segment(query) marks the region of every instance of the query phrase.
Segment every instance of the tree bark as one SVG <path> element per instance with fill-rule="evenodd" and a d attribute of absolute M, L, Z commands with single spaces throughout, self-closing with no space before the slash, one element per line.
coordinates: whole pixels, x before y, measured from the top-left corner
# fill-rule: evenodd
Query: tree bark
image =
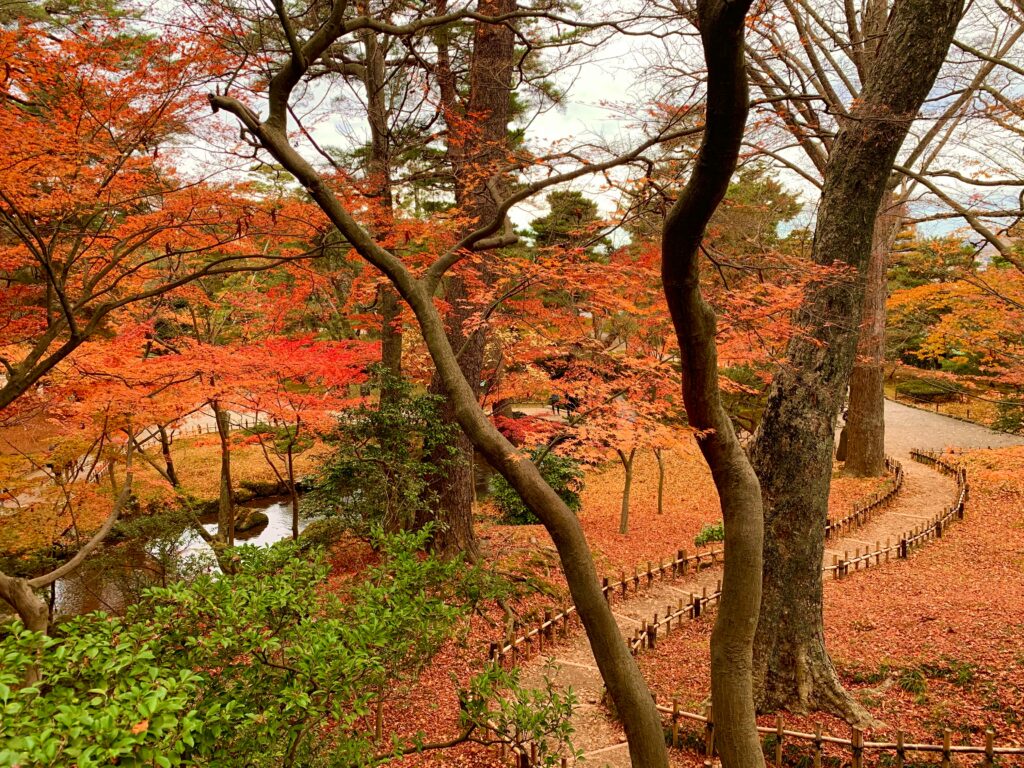
<path fill-rule="evenodd" d="M 636 450 L 634 447 L 628 454 L 621 450 L 617 450 L 617 453 L 623 466 L 624 472 L 624 481 L 621 504 L 619 533 L 625 536 L 628 532 L 630 496 L 633 474 L 633 466 Z"/>
<path fill-rule="evenodd" d="M 370 193 L 377 203 L 374 231 L 379 239 L 386 239 L 394 231 L 394 200 L 392 170 L 392 145 L 389 128 L 389 107 L 387 99 L 387 86 L 384 49 L 375 31 L 368 29 L 362 32 L 364 63 L 361 71 L 363 83 L 367 96 L 367 119 L 370 130 L 370 154 L 367 170 Z M 377 304 L 380 313 L 381 363 L 389 375 L 381 389 L 382 402 L 394 402 L 398 394 L 394 385 L 402 376 L 403 335 L 399 324 L 400 316 L 399 299 L 392 286 L 384 283 L 378 287 Z M 370 12 L 365 4 L 361 4 L 361 13 Z"/>
<path fill-rule="evenodd" d="M 299 497 L 297 492 L 294 465 L 294 455 L 293 446 L 290 442 L 287 449 L 287 468 L 288 486 L 292 510 L 292 534 L 293 540 L 298 540 L 300 534 L 299 525 Z"/>
<path fill-rule="evenodd" d="M 434 301 L 434 287 L 430 279 L 414 277 L 400 260 L 380 245 L 356 222 L 312 166 L 287 142 L 287 97 L 296 74 L 285 68 L 274 77 L 270 87 L 270 116 L 263 122 L 234 98 L 215 94 L 208 97 L 213 108 L 229 110 L 282 166 L 294 176 L 364 259 L 385 273 L 413 311 L 434 364 L 441 375 L 459 424 L 477 449 L 523 498 L 525 505 L 541 519 L 555 544 L 571 595 L 585 629 L 601 675 L 623 724 L 633 765 L 648 768 L 667 768 L 668 760 L 662 725 L 650 692 L 620 632 L 599 585 L 591 552 L 577 517 L 543 479 L 535 465 L 516 451 L 484 414 L 474 388 L 464 376 Z M 312 41 L 301 64 L 318 56 Z M 317 46 L 331 37 L 326 33 L 315 40 Z"/>
<path fill-rule="evenodd" d="M 166 477 L 174 489 L 180 487 L 180 481 L 176 474 L 176 471 L 171 450 L 171 440 L 165 427 L 162 424 L 158 429 L 158 433 L 161 446 L 161 451 L 165 466 Z"/>
<path fill-rule="evenodd" d="M 0 598 L 13 608 L 27 629 L 42 634 L 48 634 L 50 621 L 50 604 L 37 594 L 36 590 L 53 585 L 60 579 L 74 572 L 81 564 L 108 536 L 130 498 L 133 477 L 131 467 L 133 448 L 130 440 L 127 456 L 125 482 L 109 515 L 100 528 L 79 550 L 69 561 L 47 573 L 30 579 L 8 575 L 0 572 Z M 33 667 L 28 670 L 25 683 L 31 685 L 39 679 L 38 669 Z"/>
<path fill-rule="evenodd" d="M 725 529 L 725 562 L 720 603 L 711 639 L 712 699 L 715 715 L 715 740 L 725 768 L 761 768 L 764 764 L 752 696 L 752 649 L 761 591 L 762 521 L 761 496 L 757 478 L 739 442 L 719 393 L 715 313 L 701 295 L 698 251 L 708 222 L 724 196 L 737 162 L 748 111 L 748 92 L 743 48 L 745 17 L 751 1 L 705 0 L 697 4 L 698 21 L 708 72 L 706 123 L 703 139 L 690 179 L 665 221 L 662 239 L 664 289 L 681 354 L 683 398 L 690 424 L 701 433 L 698 443 L 713 476 L 719 494 Z"/>
<path fill-rule="evenodd" d="M 867 265 L 871 252 L 873 224 L 898 151 L 940 68 L 962 12 L 961 0 L 901 0 L 895 5 L 860 99 L 836 136 L 826 169 L 812 251 L 814 262 L 820 265 L 846 264 L 854 269 L 850 275 L 813 280 L 796 320 L 800 330 L 789 345 L 787 364 L 777 372 L 750 454 L 761 482 L 766 514 L 764 557 L 764 587 L 755 650 L 758 707 L 763 711 L 784 708 L 800 711 L 812 708 L 826 710 L 854 722 L 865 722 L 868 713 L 844 691 L 825 648 L 822 607 L 822 562 L 836 418 L 849 380 L 858 335 Z"/>
<path fill-rule="evenodd" d="M 217 401 L 212 401 L 211 406 L 214 414 L 220 445 L 220 486 L 218 508 L 218 531 L 217 538 L 228 547 L 234 546 L 235 526 L 235 504 L 231 473 L 230 450 L 230 414 L 221 408 Z"/>
<path fill-rule="evenodd" d="M 861 327 L 856 359 L 850 381 L 850 393 L 847 428 L 846 472 L 855 476 L 882 476 L 885 472 L 884 421 L 884 377 L 887 271 L 889 256 L 902 223 L 901 204 L 892 192 L 887 190 L 875 218 L 871 254 L 868 262 L 863 307 L 863 321 Z"/>
<path fill-rule="evenodd" d="M 442 103 L 451 120 L 448 154 L 455 178 L 455 201 L 471 221 L 470 230 L 495 217 L 499 203 L 493 195 L 492 184 L 497 183 L 496 170 L 507 152 L 508 126 L 511 119 L 512 72 L 515 40 L 513 30 L 508 25 L 477 22 L 474 27 L 473 44 L 469 76 L 469 100 L 462 115 L 450 67 L 443 75 L 449 79 L 442 83 Z M 446 555 L 462 554 L 474 560 L 479 554 L 472 518 L 475 497 L 473 443 L 467 437 L 459 437 L 454 446 L 456 453 L 450 468 L 440 474 L 433 485 L 438 498 L 433 520 L 437 526 L 434 535 L 434 548 Z M 478 395 L 483 367 L 486 332 L 484 328 L 472 328 L 468 325 L 480 309 L 473 300 L 466 277 L 451 274 L 444 282 L 444 295 L 451 308 L 446 320 L 449 341 L 456 351 L 463 375 Z M 512 12 L 516 0 L 481 0 L 477 9 L 481 14 L 496 15 Z M 486 264 L 479 264 L 475 278 L 486 285 L 491 280 Z M 449 403 L 440 412 L 446 423 L 456 424 L 453 406 Z M 446 391 L 440 373 L 435 373 L 430 390 L 439 393 Z M 472 134 L 457 125 L 463 121 L 472 124 Z"/>
<path fill-rule="evenodd" d="M 664 482 L 665 478 L 665 472 L 663 452 L 662 448 L 655 448 L 654 453 L 657 461 L 658 469 L 657 502 L 657 514 L 663 514 Z"/>

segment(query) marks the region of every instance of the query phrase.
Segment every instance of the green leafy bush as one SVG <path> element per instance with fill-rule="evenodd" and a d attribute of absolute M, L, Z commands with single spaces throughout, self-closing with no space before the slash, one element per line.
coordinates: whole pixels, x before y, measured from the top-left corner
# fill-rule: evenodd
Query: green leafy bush
<path fill-rule="evenodd" d="M 1019 401 L 1011 401 L 1000 402 L 997 406 L 997 416 L 992 425 L 996 429 L 1012 433 L 1020 434 L 1024 433 L 1024 408 Z"/>
<path fill-rule="evenodd" d="M 538 467 L 542 476 L 572 511 L 577 512 L 581 505 L 584 473 L 579 462 L 571 457 L 560 456 L 539 445 L 531 451 L 531 460 L 539 463 Z M 512 488 L 502 476 L 496 474 L 490 481 L 491 496 L 502 515 L 501 519 L 503 523 L 514 525 L 524 525 L 535 524 L 539 521 L 523 502 L 517 491 Z"/>
<path fill-rule="evenodd" d="M 328 569 L 319 553 L 307 558 L 292 542 L 265 549 L 238 547 L 238 571 L 148 591 L 123 619 L 95 613 L 61 625 L 61 636 L 49 638 L 17 628 L 0 637 L 0 766 L 224 766 L 358 766 L 382 763 L 420 748 L 420 743 L 374 732 L 374 716 L 385 699 L 401 695 L 438 650 L 464 626 L 474 600 L 489 593 L 495 580 L 463 563 L 421 556 L 428 531 L 375 538 L 381 561 L 340 591 L 325 588 Z M 515 676 L 491 666 L 460 691 L 460 732 L 481 736 L 491 721 L 521 738 L 552 740 L 544 761 L 553 765 L 564 751 L 573 699 L 553 691 L 521 691 Z M 24 685 L 29 673 L 38 673 L 38 683 Z"/>
<path fill-rule="evenodd" d="M 715 524 L 704 524 L 694 540 L 695 547 L 701 547 L 711 543 L 724 541 L 724 522 L 720 522 Z"/>
<path fill-rule="evenodd" d="M 895 386 L 896 397 L 905 396 L 913 400 L 931 403 L 940 402 L 948 402 L 957 398 L 962 388 L 954 382 L 940 382 L 919 378 L 900 380 Z"/>
<path fill-rule="evenodd" d="M 347 411 L 328 440 L 334 449 L 321 465 L 311 490 L 304 498 L 304 509 L 313 516 L 340 518 L 347 528 L 358 535 L 367 536 L 377 525 L 390 532 L 409 528 L 419 513 L 437 503 L 431 484 L 457 459 L 454 451 L 455 429 L 441 420 L 439 410 L 442 399 L 432 395 L 415 393 L 407 381 L 390 379 L 388 374 L 378 371 L 378 384 L 394 393 L 394 397 Z"/>

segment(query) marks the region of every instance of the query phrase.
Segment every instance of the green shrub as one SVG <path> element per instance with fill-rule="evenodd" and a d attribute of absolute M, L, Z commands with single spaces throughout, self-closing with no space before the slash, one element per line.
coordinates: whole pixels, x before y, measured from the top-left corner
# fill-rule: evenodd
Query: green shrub
<path fill-rule="evenodd" d="M 1019 401 L 1000 402 L 997 406 L 997 416 L 992 425 L 994 429 L 1001 430 L 1007 432 L 1019 434 L 1024 433 L 1024 408 Z"/>
<path fill-rule="evenodd" d="M 899 688 L 907 692 L 920 696 L 927 692 L 927 679 L 921 669 L 914 667 L 909 667 L 900 671 L 896 681 Z"/>
<path fill-rule="evenodd" d="M 541 458 L 538 468 L 545 480 L 574 513 L 580 509 L 584 474 L 579 462 L 571 457 L 560 456 L 549 451 L 545 453 L 545 447 L 539 446 L 531 450 L 531 458 L 535 463 Z M 517 525 L 537 524 L 539 521 L 523 502 L 517 491 L 513 489 L 501 475 L 495 475 L 490 482 L 491 497 L 502 514 L 501 521 L 506 524 Z"/>
<path fill-rule="evenodd" d="M 711 543 L 724 541 L 724 522 L 720 522 L 715 524 L 704 524 L 694 540 L 695 547 L 701 547 Z"/>
<path fill-rule="evenodd" d="M 352 533 L 366 537 L 377 525 L 390 532 L 410 528 L 418 515 L 436 504 L 435 482 L 457 459 L 454 447 L 456 428 L 442 421 L 439 413 L 442 397 L 415 393 L 407 381 L 394 379 L 384 372 L 377 370 L 377 384 L 394 394 L 386 401 L 362 405 L 345 413 L 328 439 L 334 450 L 322 463 L 310 490 L 303 499 L 303 511 L 312 516 L 339 518 Z"/>
<path fill-rule="evenodd" d="M 896 396 L 905 396 L 913 400 L 931 403 L 949 402 L 957 398 L 962 390 L 960 386 L 952 382 L 940 382 L 922 378 L 912 378 L 899 381 L 895 386 Z"/>
<path fill-rule="evenodd" d="M 373 537 L 382 559 L 344 587 L 325 588 L 329 569 L 319 552 L 307 558 L 291 541 L 269 548 L 237 547 L 238 571 L 151 590 L 122 618 L 93 613 L 62 624 L 59 636 L 45 637 L 15 625 L 7 636 L 0 636 L 0 766 L 207 766 L 267 768 L 291 765 L 376 765 L 418 747 L 415 741 L 384 732 L 385 759 L 374 731 L 374 712 L 386 699 L 401 696 L 443 644 L 458 634 L 478 597 L 493 591 L 494 577 L 459 561 L 444 561 L 420 554 L 430 531 Z M 549 740 L 556 746 L 543 754 L 545 764 L 553 765 L 568 736 L 572 698 L 551 688 L 531 692 L 519 688 L 516 677 L 493 665 L 469 680 L 459 694 L 461 728 L 484 734 L 492 723 L 527 740 Z M 39 683 L 23 685 L 29 670 L 38 672 Z"/>

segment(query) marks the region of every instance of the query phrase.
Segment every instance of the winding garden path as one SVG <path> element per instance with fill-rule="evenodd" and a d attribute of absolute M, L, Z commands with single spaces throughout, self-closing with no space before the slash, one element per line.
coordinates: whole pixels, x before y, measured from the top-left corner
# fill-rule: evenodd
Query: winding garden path
<path fill-rule="evenodd" d="M 889 453 L 903 464 L 905 475 L 904 486 L 896 501 L 864 526 L 828 543 L 826 565 L 834 554 L 840 557 L 902 533 L 933 516 L 949 503 L 955 488 L 953 480 L 911 460 L 909 451 L 913 448 L 940 451 L 950 447 L 979 448 L 1024 444 L 1024 438 L 992 431 L 980 426 L 886 401 L 886 443 Z M 577 707 L 573 718 L 575 746 L 582 750 L 588 765 L 628 768 L 630 763 L 623 730 L 609 715 L 601 700 L 603 685 L 585 634 L 579 630 L 551 650 L 552 654 L 533 658 L 522 666 L 523 682 L 528 685 L 541 685 L 545 673 L 562 689 L 572 688 L 577 698 Z M 613 609 L 624 637 L 631 637 L 644 620 L 650 620 L 656 612 L 664 617 L 667 605 L 676 606 L 681 598 L 688 602 L 690 595 L 714 590 L 720 577 L 719 569 L 713 568 L 676 580 L 657 580 L 644 592 L 631 599 L 614 602 Z"/>

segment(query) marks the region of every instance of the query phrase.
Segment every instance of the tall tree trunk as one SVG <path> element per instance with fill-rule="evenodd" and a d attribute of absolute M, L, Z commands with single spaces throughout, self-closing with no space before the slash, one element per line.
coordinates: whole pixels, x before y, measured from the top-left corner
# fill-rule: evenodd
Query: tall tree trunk
<path fill-rule="evenodd" d="M 293 444 L 289 443 L 286 456 L 287 466 L 288 487 L 292 510 L 292 536 L 293 540 L 298 540 L 300 534 L 299 525 L 299 498 L 296 485 L 296 481 L 294 467 L 294 457 Z"/>
<path fill-rule="evenodd" d="M 367 117 L 370 130 L 370 154 L 367 170 L 371 198 L 376 198 L 377 207 L 373 230 L 380 241 L 386 239 L 394 231 L 394 201 L 392 171 L 392 145 L 390 137 L 385 64 L 385 51 L 375 31 L 368 29 L 361 33 L 364 55 L 364 65 L 361 71 L 367 98 Z M 377 305 L 381 320 L 381 363 L 388 375 L 381 389 L 381 397 L 384 402 L 394 402 L 397 392 L 394 384 L 402 378 L 403 335 L 399 324 L 400 316 L 399 299 L 393 287 L 388 284 L 381 284 L 377 293 Z M 360 3 L 360 12 L 368 14 L 370 8 L 364 3 Z"/>
<path fill-rule="evenodd" d="M 213 410 L 220 443 L 220 485 L 218 507 L 218 538 L 224 545 L 229 547 L 234 546 L 235 528 L 235 502 L 231 476 L 230 445 L 230 413 L 222 409 L 217 401 L 213 401 L 211 405 Z"/>
<path fill-rule="evenodd" d="M 863 287 L 872 245 L 873 224 L 898 151 L 940 68 L 962 12 L 962 0 L 903 0 L 896 4 L 860 99 L 837 134 L 827 166 L 812 250 L 813 260 L 822 266 L 845 262 L 857 271 L 847 279 L 828 277 L 812 282 L 796 321 L 800 329 L 789 346 L 787 364 L 778 370 L 750 454 L 761 481 L 766 513 L 763 593 L 755 649 L 757 699 L 760 710 L 822 708 L 854 722 L 867 720 L 867 712 L 844 691 L 824 646 L 821 572 L 836 418 L 848 383 L 855 352 L 863 299 Z"/>
<path fill-rule="evenodd" d="M 634 447 L 628 454 L 621 450 L 616 450 L 622 464 L 624 471 L 624 482 L 621 503 L 619 533 L 624 535 L 628 533 L 629 516 L 630 496 L 631 488 L 633 477 L 633 466 L 636 450 Z"/>
<path fill-rule="evenodd" d="M 665 293 L 681 356 L 683 398 L 690 424 L 701 433 L 698 443 L 718 488 L 725 529 L 725 559 L 721 600 L 711 639 L 712 694 L 716 741 L 724 768 L 761 768 L 764 764 L 752 695 L 752 647 L 760 600 L 763 519 L 758 480 L 738 440 L 719 393 L 715 314 L 701 294 L 698 252 L 707 224 L 726 192 L 738 158 L 748 111 L 748 93 L 743 49 L 746 12 L 751 0 L 704 0 L 697 5 L 698 21 L 707 67 L 707 105 L 703 140 L 689 181 L 665 220 L 662 238 L 662 275 Z"/>
<path fill-rule="evenodd" d="M 891 191 L 886 190 L 875 219 L 871 253 L 868 263 L 863 308 L 863 321 L 861 327 L 856 359 L 850 381 L 850 393 L 847 427 L 846 471 L 855 476 L 881 476 L 885 473 L 884 418 L 884 377 L 887 271 L 889 256 L 902 223 L 902 206 Z"/>
<path fill-rule="evenodd" d="M 399 325 L 400 312 L 399 299 L 393 288 L 388 285 L 380 285 L 378 292 L 378 304 L 381 316 L 381 362 L 389 377 L 384 383 L 381 390 L 381 398 L 386 402 L 394 402 L 397 396 L 395 384 L 402 379 L 403 334 Z"/>
<path fill-rule="evenodd" d="M 513 31 L 509 26 L 476 22 L 469 76 L 469 99 L 464 115 L 460 107 L 450 65 L 441 74 L 441 97 L 446 112 L 452 117 L 448 153 L 455 179 L 455 201 L 471 221 L 470 230 L 496 217 L 499 201 L 494 198 L 492 184 L 497 183 L 496 173 L 507 151 L 509 123 L 511 119 L 512 69 L 515 43 Z M 472 518 L 475 497 L 473 444 L 468 438 L 461 437 L 455 442 L 456 456 L 451 470 L 441 473 L 433 485 L 439 499 L 434 519 L 438 527 L 434 535 L 436 549 L 450 555 L 461 553 L 473 559 L 479 554 Z M 473 300 L 466 277 L 457 274 L 446 277 L 443 293 L 451 308 L 446 321 L 449 341 L 456 351 L 463 375 L 478 395 L 483 367 L 486 330 L 467 326 L 480 309 Z M 488 16 L 512 12 L 516 0 L 481 0 L 477 11 Z M 472 115 L 473 134 L 468 135 L 453 125 L 467 115 Z M 476 279 L 486 285 L 491 279 L 486 263 L 477 266 Z M 431 392 L 445 392 L 443 378 L 438 371 L 431 382 Z M 453 406 L 448 402 L 440 414 L 449 423 L 455 423 Z M 448 53 L 446 48 L 439 57 L 439 68 L 444 68 Z"/>
<path fill-rule="evenodd" d="M 231 96 L 212 94 L 208 96 L 212 109 L 227 111 L 242 123 L 278 163 L 291 173 L 363 258 L 386 274 L 414 314 L 428 350 L 441 377 L 459 424 L 477 449 L 520 495 L 526 505 L 542 521 L 555 544 L 571 595 L 585 629 L 601 675 L 623 723 L 633 765 L 648 768 L 668 768 L 668 759 L 662 724 L 649 689 L 625 643 L 600 587 L 591 552 L 578 519 L 541 475 L 536 466 L 505 439 L 483 412 L 475 387 L 464 375 L 435 302 L 436 283 L 444 273 L 444 260 L 436 261 L 430 271 L 421 277 L 414 276 L 400 258 L 379 244 L 360 226 L 317 171 L 291 146 L 288 136 L 288 102 L 293 89 L 308 68 L 339 35 L 344 7 L 335 5 L 321 33 L 307 41 L 300 52 L 276 72 L 268 89 L 268 117 L 264 121 Z"/>

